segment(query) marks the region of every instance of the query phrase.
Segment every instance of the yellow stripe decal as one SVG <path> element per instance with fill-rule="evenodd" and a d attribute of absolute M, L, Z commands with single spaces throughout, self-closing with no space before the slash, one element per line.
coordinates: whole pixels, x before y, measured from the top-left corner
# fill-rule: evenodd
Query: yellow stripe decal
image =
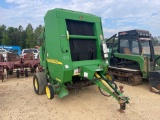
<path fill-rule="evenodd" d="M 58 64 L 62 65 L 62 62 L 59 61 L 54 59 L 47 59 L 47 63 L 48 62 L 55 64 Z"/>
<path fill-rule="evenodd" d="M 57 78 L 55 79 L 60 82 L 61 82 L 61 80 Z"/>

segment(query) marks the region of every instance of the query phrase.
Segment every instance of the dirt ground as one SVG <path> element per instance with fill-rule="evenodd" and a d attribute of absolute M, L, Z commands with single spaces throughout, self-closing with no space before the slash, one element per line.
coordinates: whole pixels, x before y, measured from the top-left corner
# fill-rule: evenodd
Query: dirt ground
<path fill-rule="evenodd" d="M 107 120 L 111 119 L 114 120 L 159 120 L 160 116 L 159 112 L 160 110 L 160 95 L 153 93 L 149 92 L 149 83 L 145 81 L 142 85 L 136 86 L 132 86 L 124 85 L 124 94 L 130 97 L 130 102 L 127 106 L 125 113 L 121 113 L 117 111 L 119 109 L 119 105 L 116 100 L 112 97 L 106 97 L 100 94 L 96 86 L 91 86 L 84 89 L 79 90 L 75 91 L 71 91 L 67 97 L 60 99 L 56 96 L 53 100 L 49 100 L 45 95 L 36 95 L 34 92 L 32 82 L 32 76 L 26 78 L 21 78 L 17 79 L 17 78 L 8 79 L 3 82 L 0 81 L 0 120 L 45 120 L 43 119 L 50 120 Z M 118 85 L 122 85 L 120 82 Z"/>

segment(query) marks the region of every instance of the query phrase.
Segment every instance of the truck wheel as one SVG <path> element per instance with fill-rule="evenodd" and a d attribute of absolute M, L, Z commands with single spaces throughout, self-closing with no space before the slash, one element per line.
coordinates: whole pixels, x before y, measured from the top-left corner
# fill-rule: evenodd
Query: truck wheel
<path fill-rule="evenodd" d="M 24 72 L 25 72 L 25 77 L 28 77 L 28 70 L 26 68 Z"/>
<path fill-rule="evenodd" d="M 51 85 L 47 85 L 49 86 L 46 86 L 46 94 L 48 99 L 53 99 L 54 97 L 54 90 L 52 86 Z"/>
<path fill-rule="evenodd" d="M 20 75 L 20 71 L 18 70 L 16 70 L 16 76 L 18 79 Z"/>
<path fill-rule="evenodd" d="M 40 73 L 35 73 L 33 79 L 33 84 L 35 93 L 39 95 L 44 94 L 46 93 L 46 89 L 45 91 L 47 84 L 47 80 L 45 74 L 42 72 L 38 72 Z"/>
<path fill-rule="evenodd" d="M 135 75 L 128 78 L 128 83 L 133 86 L 134 86 L 138 85 L 142 83 L 142 77 L 139 75 Z"/>

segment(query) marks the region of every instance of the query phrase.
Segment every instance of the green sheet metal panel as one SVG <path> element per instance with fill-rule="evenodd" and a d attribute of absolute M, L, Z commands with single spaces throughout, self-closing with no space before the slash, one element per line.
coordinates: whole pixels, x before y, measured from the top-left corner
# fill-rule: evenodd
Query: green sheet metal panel
<path fill-rule="evenodd" d="M 54 10 L 49 10 L 45 16 L 45 43 L 47 47 L 46 48 L 46 55 L 47 65 L 45 69 L 48 69 L 52 78 L 56 80 L 60 81 L 63 83 L 71 81 L 74 73 L 74 69 L 77 69 L 81 67 L 86 63 L 86 65 L 98 65 L 108 65 L 102 61 L 101 52 L 100 54 L 101 49 L 100 47 L 101 43 L 100 36 L 103 35 L 102 30 L 100 17 L 95 16 L 93 15 L 80 12 L 76 12 L 68 10 L 58 9 L 52 9 Z M 93 60 L 73 61 L 72 62 L 70 47 L 69 41 L 72 38 L 76 39 L 79 38 L 86 38 L 83 40 L 86 40 L 90 38 L 95 38 L 96 42 L 97 59 Z M 66 32 L 67 30 L 66 20 L 84 21 L 86 22 L 93 23 L 94 32 L 94 36 L 72 35 L 70 35 L 70 38 L 68 41 Z"/>

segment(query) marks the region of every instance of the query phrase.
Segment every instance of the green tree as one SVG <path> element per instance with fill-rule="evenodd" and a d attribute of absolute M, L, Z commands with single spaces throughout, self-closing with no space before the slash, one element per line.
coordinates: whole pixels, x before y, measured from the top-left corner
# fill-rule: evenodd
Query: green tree
<path fill-rule="evenodd" d="M 31 48 L 35 46 L 34 38 L 34 34 L 32 24 L 31 26 L 30 22 L 26 28 L 26 32 L 27 36 L 26 41 L 26 47 Z"/>
<path fill-rule="evenodd" d="M 2 44 L 3 33 L 6 32 L 6 27 L 7 26 L 4 25 L 0 26 L 0 44 Z"/>
<path fill-rule="evenodd" d="M 10 40 L 7 34 L 3 33 L 2 44 L 3 45 L 10 45 Z"/>
<path fill-rule="evenodd" d="M 15 28 L 13 27 L 8 27 L 6 33 L 8 36 L 10 40 L 10 45 L 12 45 L 17 44 L 15 40 L 15 35 L 14 34 Z"/>
<path fill-rule="evenodd" d="M 36 44 L 40 45 L 40 42 L 39 41 L 40 35 L 43 30 L 43 29 L 42 25 L 39 25 L 35 30 L 35 38 Z"/>
<path fill-rule="evenodd" d="M 156 36 L 151 38 L 154 46 L 158 46 L 158 38 Z"/>
<path fill-rule="evenodd" d="M 21 25 L 18 27 L 17 28 L 9 26 L 10 27 L 8 27 L 4 25 L 0 25 L 0 44 L 8 45 L 12 45 L 21 46 L 22 50 L 24 48 L 31 48 L 37 46 L 35 45 L 40 45 L 38 40 L 39 40 L 40 35 L 43 30 L 43 26 L 41 25 L 40 25 L 34 30 L 31 24 L 29 23 L 24 31 L 23 27 Z"/>
<path fill-rule="evenodd" d="M 24 49 L 26 46 L 26 40 L 27 36 L 25 31 L 24 31 L 22 26 L 20 25 L 18 28 L 19 39 L 18 37 L 19 41 L 18 39 L 19 44 L 18 45 L 22 47 L 20 48 Z"/>

